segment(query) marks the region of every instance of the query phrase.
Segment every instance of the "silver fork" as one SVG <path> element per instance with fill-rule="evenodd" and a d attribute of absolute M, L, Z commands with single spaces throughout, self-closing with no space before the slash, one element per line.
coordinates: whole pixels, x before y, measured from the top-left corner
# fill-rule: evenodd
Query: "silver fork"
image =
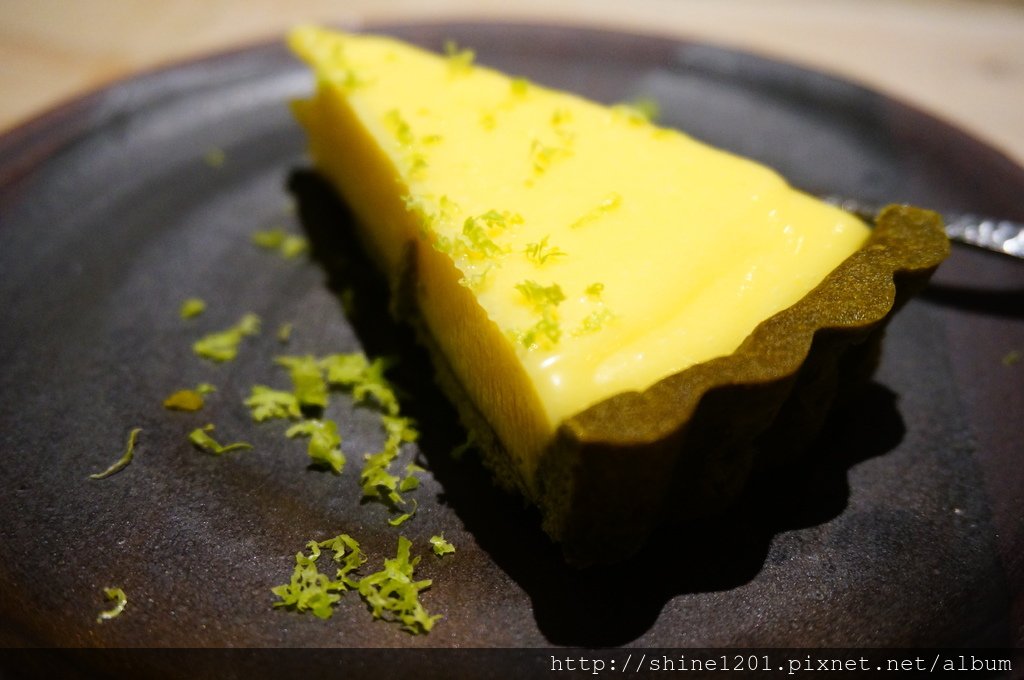
<path fill-rule="evenodd" d="M 1010 220 L 993 218 L 970 214 L 944 213 L 946 234 L 952 241 L 1019 258 L 1024 259 L 1024 224 Z M 832 195 L 822 196 L 825 201 L 867 220 L 873 219 L 880 207 L 854 199 Z"/>

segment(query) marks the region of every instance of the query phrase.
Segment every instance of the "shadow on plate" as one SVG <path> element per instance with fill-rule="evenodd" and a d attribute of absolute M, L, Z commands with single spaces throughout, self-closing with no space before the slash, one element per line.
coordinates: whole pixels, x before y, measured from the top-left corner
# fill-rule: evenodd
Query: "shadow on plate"
<path fill-rule="evenodd" d="M 931 283 L 921 294 L 922 298 L 946 307 L 1012 319 L 1024 319 L 1024 289 L 1015 289 L 999 291 L 937 283 Z"/>
<path fill-rule="evenodd" d="M 351 231 L 352 215 L 323 180 L 308 170 L 295 170 L 289 178 L 289 188 L 296 198 L 301 222 L 310 237 L 312 256 L 321 264 L 367 354 L 402 356 L 402 360 L 388 375 L 406 398 L 406 413 L 431 427 L 424 428 L 418 447 L 444 491 L 440 501 L 454 511 L 489 557 L 528 593 L 539 629 L 554 645 L 601 646 L 628 644 L 648 631 L 667 602 L 676 595 L 730 590 L 754 579 L 765 564 L 773 537 L 781 532 L 821 524 L 839 515 L 846 506 L 849 494 L 847 471 L 856 463 L 892 450 L 901 440 L 905 429 L 892 392 L 874 382 L 845 404 L 801 465 L 760 473 L 736 505 L 727 512 L 713 518 L 662 528 L 635 557 L 617 565 L 579 570 L 565 566 L 559 550 L 541 531 L 539 514 L 520 499 L 495 490 L 488 473 L 476 459 L 454 460 L 450 453 L 466 438 L 453 409 L 435 385 L 427 355 L 413 340 L 411 330 L 391 319 L 387 286 L 363 254 Z"/>

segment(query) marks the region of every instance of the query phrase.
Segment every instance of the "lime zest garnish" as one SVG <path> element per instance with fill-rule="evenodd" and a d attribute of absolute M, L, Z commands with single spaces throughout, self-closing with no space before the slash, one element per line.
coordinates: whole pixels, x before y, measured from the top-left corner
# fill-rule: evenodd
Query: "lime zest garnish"
<path fill-rule="evenodd" d="M 628 121 L 633 124 L 637 124 L 650 123 L 657 119 L 660 114 L 660 105 L 656 100 L 650 97 L 639 97 L 631 101 L 620 103 L 612 106 L 612 111 L 624 117 Z"/>
<path fill-rule="evenodd" d="M 134 456 L 134 450 L 141 428 L 135 428 L 130 431 L 127 442 L 126 449 L 120 458 L 108 468 L 102 472 L 89 475 L 89 479 L 103 479 L 119 472 L 130 464 Z"/>
<path fill-rule="evenodd" d="M 530 151 L 531 166 L 535 175 L 540 175 L 545 173 L 552 165 L 556 161 L 572 155 L 572 150 L 568 144 L 560 146 L 545 143 L 538 139 L 534 139 L 531 144 Z M 562 142 L 571 141 L 564 138 Z"/>
<path fill-rule="evenodd" d="M 396 527 L 402 524 L 411 518 L 415 514 L 418 507 L 418 503 L 414 498 L 412 501 L 413 509 L 396 517 L 389 519 L 388 522 L 391 526 Z"/>
<path fill-rule="evenodd" d="M 252 389 L 251 396 L 245 400 L 244 404 L 250 408 L 253 421 L 262 422 L 272 419 L 286 419 L 295 420 L 301 418 L 302 414 L 298 399 L 293 393 L 260 385 L 255 385 Z"/>
<path fill-rule="evenodd" d="M 532 84 L 527 78 L 521 77 L 515 77 L 510 80 L 510 94 L 517 98 L 526 96 L 528 94 Z"/>
<path fill-rule="evenodd" d="M 307 544 L 310 556 L 301 551 L 295 555 L 295 565 L 289 583 L 272 588 L 271 592 L 280 599 L 272 604 L 275 608 L 284 607 L 300 612 L 309 611 L 319 618 L 328 620 L 333 612 L 333 605 L 337 603 L 345 591 L 358 588 L 358 582 L 349 576 L 367 560 L 357 541 L 347 534 L 340 534 L 334 538 L 319 542 L 311 541 Z M 334 580 L 319 571 L 316 564 L 321 554 L 321 548 L 334 551 L 333 561 L 340 565 Z"/>
<path fill-rule="evenodd" d="M 442 534 L 433 536 L 428 540 L 431 543 L 434 554 L 440 557 L 447 554 L 454 554 L 456 550 L 454 545 L 445 539 L 443 533 Z"/>
<path fill-rule="evenodd" d="M 364 498 L 376 499 L 384 502 L 394 508 L 405 503 L 398 491 L 401 479 L 390 472 L 390 465 L 398 455 L 398 448 L 386 445 L 380 452 L 364 454 L 364 464 L 360 474 L 360 480 Z"/>
<path fill-rule="evenodd" d="M 293 323 L 283 323 L 278 328 L 276 335 L 277 340 L 282 344 L 286 344 L 290 341 L 293 328 Z"/>
<path fill-rule="evenodd" d="M 414 134 L 410 126 L 397 109 L 390 109 L 384 116 L 384 121 L 393 135 L 400 145 L 405 146 L 410 146 L 414 144 L 416 139 Z"/>
<path fill-rule="evenodd" d="M 597 206 L 578 219 L 570 225 L 570 229 L 577 229 L 588 225 L 598 220 L 605 215 L 619 208 L 622 202 L 621 195 L 615 192 L 610 192 Z"/>
<path fill-rule="evenodd" d="M 348 68 L 344 68 L 333 71 L 329 74 L 330 82 L 339 87 L 344 91 L 349 93 L 356 89 L 369 84 L 374 81 L 362 77 L 355 70 Z"/>
<path fill-rule="evenodd" d="M 513 341 L 530 350 L 543 346 L 551 346 L 557 344 L 561 337 L 562 333 L 558 317 L 557 306 L 566 298 L 560 286 L 556 284 L 545 286 L 532 280 L 525 280 L 515 286 L 536 314 L 541 317 L 534 325 L 524 331 L 510 330 L 509 334 Z"/>
<path fill-rule="evenodd" d="M 110 609 L 99 612 L 97 618 L 97 622 L 103 622 L 118 617 L 124 610 L 127 604 L 127 597 L 125 591 L 118 587 L 108 587 L 103 589 L 104 596 L 107 601 L 113 601 L 114 605 Z"/>
<path fill-rule="evenodd" d="M 384 375 L 385 371 L 394 361 L 379 356 L 370 362 L 363 353 L 358 353 L 329 355 L 320 360 L 320 364 L 326 371 L 326 380 L 331 385 L 350 390 L 355 401 L 362 404 L 376 403 L 385 413 L 398 414 L 399 404 L 394 390 Z"/>
<path fill-rule="evenodd" d="M 289 583 L 271 588 L 271 592 L 279 599 L 272 604 L 276 608 L 285 608 L 300 612 L 309 612 L 321 619 L 332 617 L 334 607 L 348 590 L 356 590 L 368 605 L 374 618 L 398 623 L 404 631 L 414 634 L 428 633 L 440 616 L 428 614 L 419 600 L 419 594 L 431 586 L 432 580 L 414 581 L 414 570 L 421 557 L 411 558 L 411 542 L 403 536 L 399 536 L 396 557 L 385 559 L 383 569 L 358 580 L 352 577 L 367 560 L 358 543 L 350 535 L 342 534 L 332 539 L 320 542 L 310 541 L 306 546 L 309 552 L 300 551 L 295 556 L 295 564 Z M 319 571 L 317 564 L 323 549 L 334 551 L 333 561 L 339 565 L 334 579 Z"/>
<path fill-rule="evenodd" d="M 398 455 L 402 444 L 417 441 L 419 434 L 412 419 L 397 415 L 382 414 L 380 419 L 388 438 L 380 452 L 365 454 L 363 468 L 360 474 L 360 482 L 362 486 L 364 498 L 376 499 L 395 509 L 406 502 L 398 492 L 416 488 L 401 489 L 403 483 L 407 486 L 412 483 L 406 481 L 414 470 L 407 467 L 407 477 L 403 480 L 389 470 L 391 465 Z"/>
<path fill-rule="evenodd" d="M 167 397 L 163 402 L 164 408 L 170 410 L 194 412 L 202 409 L 205 403 L 204 396 L 197 390 L 186 389 L 176 391 Z"/>
<path fill-rule="evenodd" d="M 194 318 L 202 314 L 205 310 L 207 305 L 202 299 L 193 297 L 194 298 L 188 298 L 182 302 L 179 312 L 181 319 L 189 319 Z"/>
<path fill-rule="evenodd" d="M 235 451 L 251 450 L 253 447 L 250 443 L 240 442 L 225 445 L 221 445 L 208 434 L 214 430 L 214 424 L 207 424 L 206 426 L 193 430 L 189 436 L 189 441 L 198 449 L 216 456 Z"/>
<path fill-rule="evenodd" d="M 475 292 L 481 292 L 488 283 L 488 277 L 495 267 L 494 263 L 490 263 L 485 266 L 471 273 L 466 274 L 459 279 L 459 284 Z"/>
<path fill-rule="evenodd" d="M 280 356 L 275 359 L 275 363 L 288 369 L 294 388 L 294 393 L 301 407 L 324 409 L 328 403 L 328 386 L 325 380 L 320 362 L 314 356 L 306 356 Z"/>
<path fill-rule="evenodd" d="M 333 551 L 333 561 L 341 565 L 338 570 L 337 575 L 339 579 L 345 579 L 349 573 L 358 569 L 367 559 L 360 549 L 359 543 L 346 534 L 342 534 L 334 538 L 319 542 L 318 546 Z M 346 583 L 351 587 L 356 587 L 356 581 L 347 579 Z"/>
<path fill-rule="evenodd" d="M 419 593 L 431 586 L 432 580 L 413 581 L 414 569 L 420 560 L 419 556 L 410 559 L 411 542 L 403 536 L 399 536 L 396 556 L 385 560 L 383 569 L 359 580 L 358 591 L 369 606 L 374 617 L 401 624 L 402 629 L 413 634 L 428 633 L 441 616 L 430 616 L 419 601 Z"/>
<path fill-rule="evenodd" d="M 309 419 L 291 426 L 285 433 L 287 437 L 292 438 L 307 435 L 310 439 L 307 452 L 314 465 L 328 468 L 335 474 L 342 474 L 346 461 L 346 457 L 341 449 L 342 440 L 338 430 L 337 423 L 331 420 Z"/>
<path fill-rule="evenodd" d="M 489 258 L 501 255 L 504 251 L 491 237 L 488 233 L 488 225 L 482 218 L 470 217 L 465 220 L 462 230 L 462 237 L 459 242 L 463 246 L 458 254 L 472 258 Z"/>
<path fill-rule="evenodd" d="M 475 58 L 475 53 L 472 49 L 466 48 L 460 48 L 454 40 L 449 40 L 444 43 L 444 51 L 448 61 L 448 69 L 450 74 L 455 75 L 463 75 L 467 73 L 472 69 Z"/>
<path fill-rule="evenodd" d="M 548 243 L 550 236 L 545 236 L 538 242 L 529 243 L 524 250 L 527 259 L 537 266 L 542 266 L 549 260 L 555 258 L 564 257 L 568 254 L 556 246 L 550 246 Z"/>
<path fill-rule="evenodd" d="M 465 219 L 460 233 L 450 237 L 439 233 L 436 228 L 438 222 L 450 223 L 453 219 L 458 207 L 445 206 L 446 197 L 442 196 L 441 208 L 437 214 L 429 217 L 427 231 L 434 249 L 448 255 L 455 260 L 461 260 L 463 268 L 475 266 L 476 261 L 489 261 L 493 262 L 510 251 L 496 240 L 505 230 L 523 223 L 522 215 L 506 210 L 500 211 L 493 209 Z M 485 270 L 477 273 L 481 282 L 486 274 Z"/>
<path fill-rule="evenodd" d="M 402 151 L 409 175 L 418 178 L 429 165 L 422 148 L 440 142 L 440 136 L 436 134 L 429 134 L 418 139 L 408 122 L 404 119 L 398 109 L 392 109 L 384 114 L 383 121 L 395 139 Z"/>
<path fill-rule="evenodd" d="M 571 331 L 572 336 L 577 337 L 599 331 L 609 322 L 615 319 L 616 315 L 606 307 L 602 299 L 604 284 L 600 282 L 596 282 L 586 287 L 584 291 L 585 299 L 581 300 L 592 305 L 592 311 L 582 319 L 579 325 Z"/>
<path fill-rule="evenodd" d="M 401 481 L 399 485 L 398 490 L 402 492 L 407 492 L 412 491 L 419 487 L 420 482 L 419 478 L 415 476 L 415 472 L 425 472 L 426 470 L 420 466 L 413 463 L 408 463 L 406 466 L 406 476 Z"/>
<path fill-rule="evenodd" d="M 239 346 L 244 337 L 258 334 L 260 327 L 260 317 L 249 312 L 243 316 L 236 325 L 226 330 L 212 333 L 201 338 L 193 344 L 193 352 L 201 357 L 217 362 L 223 362 L 233 360 L 237 355 Z"/>
<path fill-rule="evenodd" d="M 555 307 L 566 299 L 561 287 L 557 284 L 553 284 L 545 286 L 532 280 L 525 280 L 515 286 L 516 290 L 520 292 L 529 304 L 533 307 L 535 311 L 541 312 L 550 307 Z"/>
<path fill-rule="evenodd" d="M 253 232 L 252 237 L 253 243 L 263 249 L 279 252 L 283 257 L 291 259 L 305 252 L 308 248 L 308 242 L 305 237 L 287 232 L 279 226 L 272 229 Z"/>
<path fill-rule="evenodd" d="M 602 306 L 592 312 L 582 320 L 579 326 L 572 330 L 572 335 L 576 337 L 589 334 L 598 331 L 602 328 L 610 321 L 615 318 L 615 315 L 605 307 Z"/>
<path fill-rule="evenodd" d="M 479 118 L 479 123 L 482 128 L 486 130 L 493 130 L 496 126 L 496 119 L 493 112 L 483 112 Z"/>
<path fill-rule="evenodd" d="M 551 121 L 552 126 L 560 127 L 572 121 L 572 113 L 570 109 L 558 108 L 553 111 Z"/>

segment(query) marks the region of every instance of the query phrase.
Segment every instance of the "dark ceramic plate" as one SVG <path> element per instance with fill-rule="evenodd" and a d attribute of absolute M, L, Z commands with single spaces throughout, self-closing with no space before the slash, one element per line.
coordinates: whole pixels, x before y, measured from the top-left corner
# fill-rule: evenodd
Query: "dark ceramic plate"
<path fill-rule="evenodd" d="M 0 545 L 0 613 L 4 643 L 68 646 L 782 646 L 933 645 L 1020 642 L 1022 561 L 1024 367 L 1003 359 L 1024 347 L 1024 267 L 1020 262 L 957 248 L 928 290 L 894 320 L 876 382 L 840 414 L 805 466 L 760 476 L 736 511 L 712 521 L 664 531 L 635 559 L 614 569 L 573 572 L 541 533 L 536 513 L 493 489 L 477 461 L 447 456 L 463 436 L 403 328 L 392 326 L 379 304 L 380 288 L 347 241 L 345 210 L 307 169 L 303 137 L 285 103 L 310 89 L 311 78 L 276 44 L 186 64 L 125 82 L 57 110 L 0 138 Z M 883 96 L 818 73 L 700 44 L 576 28 L 448 24 L 389 27 L 388 32 L 437 49 L 447 38 L 477 49 L 478 61 L 607 102 L 650 96 L 660 102 L 663 122 L 774 165 L 800 186 L 878 201 L 894 200 L 1024 218 L 1024 172 L 1004 157 L 948 125 Z M 417 455 L 426 466 L 417 515 L 398 530 L 387 525 L 385 507 L 359 502 L 358 459 L 381 442 L 373 414 L 337 394 L 327 413 L 341 422 L 350 465 L 341 477 L 308 468 L 304 442 L 285 439 L 281 422 L 254 425 L 242 403 L 253 384 L 288 385 L 274 355 L 356 351 L 404 356 L 393 375 L 424 434 Z M 422 601 L 443 618 L 430 635 L 414 637 L 372 617 L 354 594 L 344 598 L 329 621 L 272 608 L 271 587 L 288 580 L 295 554 L 309 540 L 343 532 L 361 539 L 375 569 L 404 533 L 424 557 L 416 573 L 435 582 Z M 229 326 L 248 310 L 264 318 L 265 334 L 246 341 L 236 362 L 213 366 L 190 353 L 197 335 Z M 250 232 L 278 225 L 310 233 L 315 260 L 286 260 L 251 246 Z M 209 421 L 223 440 L 247 439 L 256 450 L 213 458 L 189 446 L 187 433 Z M 167 393 L 203 381 L 219 388 L 200 414 L 170 413 L 160 406 Z M 105 481 L 86 478 L 116 460 L 131 427 L 143 428 L 134 463 Z M 98 625 L 103 586 L 123 586 L 130 603 L 121 618 Z M 177 317 L 180 303 L 191 295 L 207 299 L 209 311 L 188 323 Z M 428 553 L 427 538 L 443 531 L 459 552 L 442 560 Z M 279 345 L 273 331 L 285 321 L 295 324 L 291 343 Z M 354 289 L 355 312 L 346 317 L 338 292 Z M 214 147 L 226 154 L 220 168 L 203 161 Z"/>

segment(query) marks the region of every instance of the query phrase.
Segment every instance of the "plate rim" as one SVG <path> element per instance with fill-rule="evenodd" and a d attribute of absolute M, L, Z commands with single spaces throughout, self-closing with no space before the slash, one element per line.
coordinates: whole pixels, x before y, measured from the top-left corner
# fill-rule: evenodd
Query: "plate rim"
<path fill-rule="evenodd" d="M 10 149 L 36 154 L 16 157 L 28 163 L 28 171 L 57 154 L 68 145 L 102 127 L 119 115 L 130 114 L 135 110 L 132 99 L 124 99 L 122 106 L 102 107 L 112 92 L 125 88 L 145 87 L 187 69 L 220 64 L 232 59 L 245 59 L 257 54 L 268 56 L 268 63 L 291 61 L 281 38 L 275 38 L 211 54 L 198 56 L 138 73 L 57 105 L 51 109 L 0 135 L 0 207 L 6 203 L 8 189 L 17 184 L 19 174 L 7 177 Z M 914 116 L 921 116 L 944 127 L 978 151 L 986 151 L 1004 159 L 1020 176 L 1024 187 L 1024 169 L 1000 151 L 962 129 L 902 101 L 868 88 L 862 88 Z M 517 23 L 519 30 L 567 30 L 591 36 L 601 34 L 633 39 L 645 36 L 635 31 L 622 31 L 600 28 L 545 24 Z M 831 80 L 861 86 L 856 82 L 824 72 L 749 52 L 725 47 L 726 52 L 750 56 L 756 60 L 785 65 L 803 72 L 822 75 Z M 506 29 L 510 24 L 491 22 L 455 22 L 439 21 L 429 24 L 434 29 L 451 26 L 466 30 L 481 27 Z M 364 25 L 358 30 L 384 32 L 416 29 L 426 26 L 424 22 Z M 712 43 L 661 36 L 654 36 L 668 46 L 705 45 L 720 47 Z M 64 125 L 69 119 L 82 121 L 77 125 Z M 100 117 L 89 115 L 100 111 L 106 114 Z M 142 98 L 143 105 L 154 101 Z"/>
<path fill-rule="evenodd" d="M 259 56 L 275 61 L 300 63 L 287 49 L 287 34 L 280 34 L 142 69 L 79 94 L 57 101 L 0 133 L 0 205 L 8 188 L 40 161 L 54 155 L 78 138 L 114 117 L 132 112 L 131 106 L 113 107 L 101 118 L 90 117 L 118 91 L 139 90 L 188 70 Z M 830 81 L 856 87 L 879 98 L 904 116 L 927 121 L 946 137 L 972 147 L 973 151 L 984 155 L 990 164 L 1001 166 L 1024 186 L 1024 164 L 1019 163 L 1004 150 L 954 123 L 942 115 L 853 78 L 795 60 L 768 55 L 757 51 L 655 30 L 643 30 L 632 27 L 620 29 L 599 25 L 562 21 L 547 22 L 522 20 L 496 21 L 442 18 L 432 20 L 391 21 L 387 20 L 360 22 L 356 25 L 344 22 L 323 22 L 324 26 L 352 32 L 394 34 L 418 29 L 487 30 L 499 29 L 532 33 L 543 31 L 560 31 L 598 37 L 655 40 L 662 48 L 689 46 L 712 47 L 723 52 L 826 78 Z M 87 118 L 84 124 L 66 124 Z"/>

